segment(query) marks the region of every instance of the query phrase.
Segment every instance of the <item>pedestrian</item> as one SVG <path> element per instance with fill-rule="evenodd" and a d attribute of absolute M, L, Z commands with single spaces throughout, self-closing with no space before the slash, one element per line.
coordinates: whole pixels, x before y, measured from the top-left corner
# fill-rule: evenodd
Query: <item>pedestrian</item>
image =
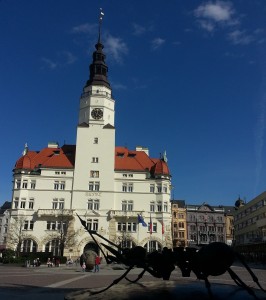
<path fill-rule="evenodd" d="M 47 267 L 52 267 L 52 263 L 50 259 L 51 258 L 48 258 L 47 263 Z"/>
<path fill-rule="evenodd" d="M 83 262 L 82 267 L 82 272 L 85 272 L 86 270 L 86 266 L 85 262 Z"/>
<path fill-rule="evenodd" d="M 95 260 L 95 267 L 94 272 L 99 272 L 99 266 L 101 262 L 101 260 L 100 256 L 96 255 Z"/>

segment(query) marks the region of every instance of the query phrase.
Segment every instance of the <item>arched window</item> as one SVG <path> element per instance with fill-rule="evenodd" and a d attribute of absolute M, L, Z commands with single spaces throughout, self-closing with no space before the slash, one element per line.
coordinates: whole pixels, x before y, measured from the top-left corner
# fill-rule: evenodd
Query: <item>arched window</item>
<path fill-rule="evenodd" d="M 128 248 L 130 249 L 136 246 L 134 242 L 132 240 L 128 239 L 124 240 L 119 244 L 119 247 L 124 248 L 122 249 L 127 248 Z"/>
<path fill-rule="evenodd" d="M 54 239 L 52 240 L 47 243 L 46 242 L 45 248 L 45 252 L 50 252 L 55 256 L 60 255 L 60 240 L 58 239 Z"/>
<path fill-rule="evenodd" d="M 162 248 L 161 244 L 156 241 L 150 241 L 144 245 L 144 247 L 146 250 L 146 251 L 150 253 L 151 252 L 157 251 L 156 250 L 160 252 L 162 249 Z"/>
<path fill-rule="evenodd" d="M 32 252 L 37 252 L 37 244 L 34 240 L 30 239 L 26 239 L 22 241 L 21 248 L 21 252 L 25 253 Z"/>

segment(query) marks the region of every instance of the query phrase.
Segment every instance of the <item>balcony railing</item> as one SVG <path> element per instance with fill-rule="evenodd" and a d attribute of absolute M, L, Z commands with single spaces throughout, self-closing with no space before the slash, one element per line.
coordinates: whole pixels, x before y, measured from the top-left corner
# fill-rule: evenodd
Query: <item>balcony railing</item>
<path fill-rule="evenodd" d="M 144 216 L 142 211 L 129 211 L 115 210 L 111 210 L 110 212 L 110 216 L 115 217 L 137 217 L 138 214 L 142 214 L 143 217 L 146 217 Z"/>
<path fill-rule="evenodd" d="M 73 211 L 75 210 L 69 209 L 39 209 L 37 212 L 38 217 L 47 216 L 59 217 L 61 216 L 68 217 L 72 217 L 73 215 Z"/>

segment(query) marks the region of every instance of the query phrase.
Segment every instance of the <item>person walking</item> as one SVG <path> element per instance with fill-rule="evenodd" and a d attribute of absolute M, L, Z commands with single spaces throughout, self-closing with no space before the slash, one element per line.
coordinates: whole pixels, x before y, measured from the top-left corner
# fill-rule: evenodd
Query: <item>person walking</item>
<path fill-rule="evenodd" d="M 83 262 L 82 267 L 82 272 L 85 272 L 86 270 L 86 266 L 85 262 Z"/>
<path fill-rule="evenodd" d="M 99 272 L 99 266 L 101 262 L 101 260 L 100 256 L 96 255 L 95 260 L 95 267 L 94 272 Z"/>

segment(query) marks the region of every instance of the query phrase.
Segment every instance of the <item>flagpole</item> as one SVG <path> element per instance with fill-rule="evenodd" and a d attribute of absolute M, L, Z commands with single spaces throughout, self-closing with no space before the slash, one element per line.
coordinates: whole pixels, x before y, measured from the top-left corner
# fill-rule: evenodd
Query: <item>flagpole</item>
<path fill-rule="evenodd" d="M 140 223 L 138 223 L 138 231 L 137 236 L 138 246 L 139 244 L 139 227 Z"/>
<path fill-rule="evenodd" d="M 164 247 L 164 239 L 163 241 L 164 233 L 164 224 L 163 215 L 163 211 L 162 213 L 162 225 L 161 223 L 162 227 L 162 244 Z"/>

